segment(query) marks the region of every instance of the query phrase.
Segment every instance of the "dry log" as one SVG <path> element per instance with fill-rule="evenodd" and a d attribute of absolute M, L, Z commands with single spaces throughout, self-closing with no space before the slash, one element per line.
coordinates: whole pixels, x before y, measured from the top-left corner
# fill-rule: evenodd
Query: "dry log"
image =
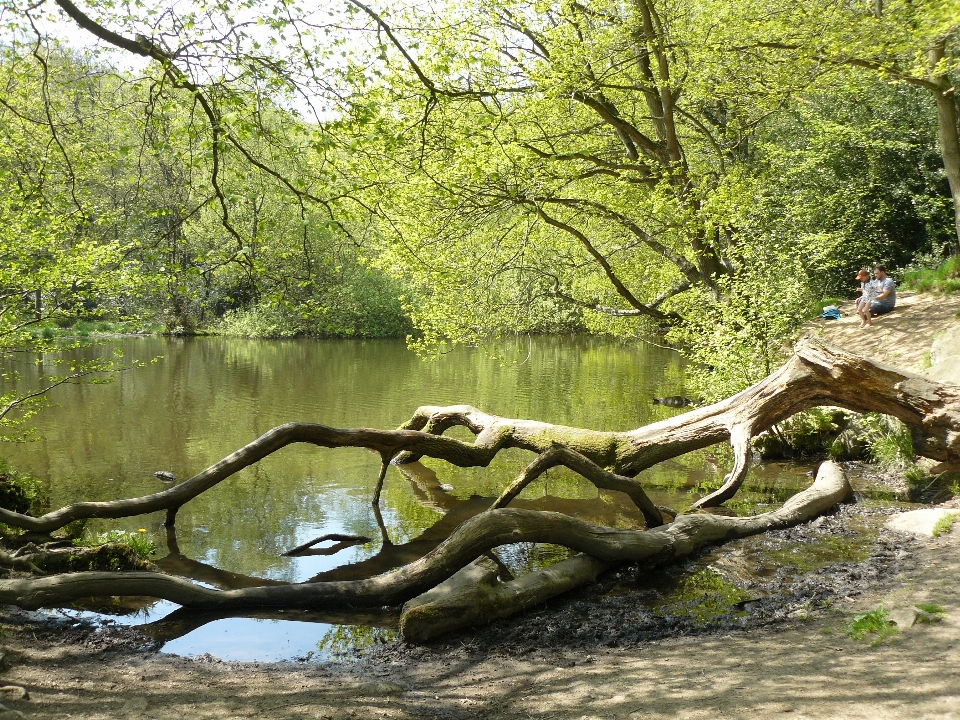
<path fill-rule="evenodd" d="M 489 510 L 461 524 L 446 541 L 417 561 L 383 575 L 362 580 L 257 587 L 219 591 L 159 573 L 84 572 L 40 578 L 0 580 L 0 602 L 28 608 L 63 605 L 85 597 L 104 596 L 146 596 L 163 598 L 186 607 L 203 609 L 296 608 L 315 610 L 341 610 L 348 607 L 399 605 L 433 588 L 486 552 L 498 546 L 520 542 L 542 542 L 562 545 L 607 563 L 639 561 L 655 564 L 670 562 L 693 553 L 701 547 L 797 524 L 823 512 L 850 496 L 851 490 L 843 471 L 834 462 L 823 463 L 812 486 L 789 499 L 780 509 L 752 517 L 737 518 L 700 514 L 679 516 L 672 524 L 652 530 L 642 531 L 596 526 L 559 513 L 506 509 Z"/>

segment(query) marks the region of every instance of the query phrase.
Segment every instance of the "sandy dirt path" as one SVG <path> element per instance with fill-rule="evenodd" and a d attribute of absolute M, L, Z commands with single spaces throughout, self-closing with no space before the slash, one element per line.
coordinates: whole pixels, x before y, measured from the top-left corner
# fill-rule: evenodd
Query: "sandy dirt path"
<path fill-rule="evenodd" d="M 929 362 L 929 349 L 935 338 L 949 328 L 960 324 L 957 314 L 960 310 L 960 293 L 949 295 L 926 294 L 918 295 L 908 292 L 898 294 L 897 306 L 892 313 L 875 318 L 871 326 L 861 329 L 852 301 L 839 306 L 845 317 L 839 320 L 818 320 L 808 324 L 808 331 L 851 351 L 900 368 L 917 372 L 924 370 Z"/>

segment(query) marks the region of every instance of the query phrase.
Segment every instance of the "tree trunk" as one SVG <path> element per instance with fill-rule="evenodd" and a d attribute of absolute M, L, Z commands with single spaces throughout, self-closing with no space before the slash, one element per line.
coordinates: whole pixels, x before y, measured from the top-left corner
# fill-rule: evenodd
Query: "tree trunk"
<path fill-rule="evenodd" d="M 444 582 L 404 605 L 400 625 L 402 637 L 409 642 L 425 642 L 452 631 L 490 623 L 543 603 L 553 597 L 595 580 L 598 574 L 614 566 L 619 561 L 581 554 L 518 578 L 497 582 L 498 567 L 487 558 L 479 559 Z M 733 518 L 708 515 L 682 515 L 669 527 L 644 533 L 651 544 L 682 536 L 685 541 L 666 551 L 651 552 L 643 560 L 652 565 L 675 561 L 695 552 L 705 545 L 763 532 L 767 530 L 792 526 L 812 518 L 848 498 L 853 493 L 845 475 L 836 463 L 826 462 L 821 465 L 814 485 L 793 497 L 778 510 L 749 518 Z"/>
<path fill-rule="evenodd" d="M 953 201 L 956 239 L 956 251 L 960 253 L 960 127 L 958 127 L 958 114 L 955 88 L 948 77 L 937 73 L 937 66 L 945 57 L 945 41 L 941 40 L 930 49 L 928 55 L 929 64 L 934 73 L 932 80 L 936 87 L 934 93 L 936 101 L 938 122 L 938 138 L 944 167 Z"/>
<path fill-rule="evenodd" d="M 220 591 L 160 573 L 138 572 L 81 572 L 38 578 L 0 580 L 0 603 L 14 604 L 28 609 L 68 604 L 82 598 L 101 596 L 144 596 L 162 598 L 193 609 L 301 608 L 316 611 L 401 604 L 439 585 L 486 552 L 498 546 L 522 542 L 556 543 L 590 556 L 603 563 L 640 562 L 662 564 L 686 557 L 703 547 L 803 522 L 845 500 L 852 492 L 843 471 L 833 462 L 824 463 L 811 487 L 789 499 L 780 509 L 752 517 L 728 517 L 705 514 L 682 515 L 669 525 L 647 531 L 596 526 L 560 513 L 495 508 L 476 516 L 460 525 L 447 540 L 421 559 L 386 574 L 363 580 L 276 585 Z M 508 588 L 501 593 L 531 597 Z M 571 586 L 560 577 L 557 582 L 564 588 Z"/>

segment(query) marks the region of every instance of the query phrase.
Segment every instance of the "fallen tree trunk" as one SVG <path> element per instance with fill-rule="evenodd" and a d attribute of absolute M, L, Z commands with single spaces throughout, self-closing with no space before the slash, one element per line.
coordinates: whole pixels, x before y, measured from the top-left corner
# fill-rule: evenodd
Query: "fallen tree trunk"
<path fill-rule="evenodd" d="M 160 492 L 138 498 L 100 502 L 78 502 L 36 518 L 0 508 L 0 522 L 34 532 L 51 532 L 75 520 L 85 518 L 119 518 L 166 510 L 171 525 L 179 507 L 212 487 L 289 444 L 308 443 L 324 447 L 364 447 L 379 453 L 385 466 L 392 460 L 405 463 L 426 455 L 461 467 L 486 466 L 503 448 L 519 448 L 542 454 L 560 446 L 573 451 L 595 466 L 626 481 L 656 463 L 727 440 L 734 447 L 735 463 L 721 488 L 696 502 L 697 507 L 716 506 L 733 496 L 746 476 L 751 455 L 751 438 L 801 410 L 827 404 L 862 412 L 880 412 L 897 417 L 911 428 L 916 453 L 941 461 L 960 464 L 960 387 L 943 384 L 866 359 L 809 337 L 797 344 L 794 356 L 781 368 L 757 384 L 725 400 L 628 432 L 601 432 L 528 420 L 500 418 L 468 406 L 420 407 L 409 422 L 398 430 L 339 429 L 311 423 L 288 423 L 275 428 L 185 482 Z M 465 426 L 477 436 L 472 443 L 441 435 L 452 426 Z M 648 521 L 657 524 L 652 513 Z"/>
<path fill-rule="evenodd" d="M 218 591 L 159 573 L 82 572 L 39 578 L 0 580 L 0 602 L 28 608 L 63 605 L 90 596 L 149 596 L 169 600 L 185 607 L 204 609 L 297 608 L 316 610 L 341 610 L 347 607 L 371 607 L 401 604 L 436 586 L 485 553 L 498 546 L 520 542 L 540 542 L 562 545 L 606 563 L 637 561 L 660 565 L 690 555 L 702 547 L 804 522 L 848 498 L 852 490 L 842 470 L 834 462 L 823 463 L 812 486 L 789 499 L 781 508 L 761 515 L 740 518 L 702 514 L 682 515 L 669 525 L 646 531 L 596 526 L 560 513 L 493 508 L 461 524 L 447 540 L 421 559 L 386 574 L 364 580 L 309 583 Z"/>
<path fill-rule="evenodd" d="M 0 581 L 0 601 L 30 608 L 61 605 L 92 596 L 147 596 L 167 599 L 189 609 L 230 610 L 297 608 L 338 612 L 351 607 L 396 606 L 410 601 L 403 625 L 409 637 L 427 638 L 431 624 L 446 627 L 485 622 L 511 614 L 589 580 L 605 567 L 621 562 L 669 563 L 704 546 L 802 522 L 848 497 L 851 489 L 838 466 L 825 462 L 812 486 L 787 501 L 779 510 L 748 518 L 696 514 L 680 516 L 669 525 L 632 476 L 656 463 L 721 441 L 729 441 L 735 452 L 734 468 L 720 489 L 697 501 L 700 507 L 716 505 L 735 494 L 748 469 L 751 437 L 801 410 L 824 404 L 891 414 L 910 426 L 918 453 L 946 462 L 960 463 L 960 387 L 942 384 L 861 358 L 810 338 L 798 343 L 794 357 L 769 377 L 727 400 L 628 432 L 603 432 L 493 416 L 467 406 L 421 407 L 400 430 L 338 429 L 305 422 L 279 426 L 178 486 L 144 497 L 106 502 L 79 502 L 36 518 L 0 509 L 0 522 L 35 532 L 49 532 L 79 518 L 115 518 L 166 510 L 170 526 L 180 506 L 248 466 L 291 443 L 304 442 L 327 447 L 364 447 L 379 453 L 382 463 L 375 494 L 379 494 L 388 464 L 429 456 L 460 466 L 485 466 L 504 448 L 522 448 L 538 455 L 489 509 L 464 522 L 433 550 L 396 570 L 373 577 L 216 590 L 160 573 L 86 572 Z M 644 514 L 647 531 L 599 527 L 564 514 L 503 508 L 530 482 L 555 465 L 565 465 L 600 487 L 625 492 Z M 537 541 L 565 546 L 583 555 L 522 578 L 496 581 L 479 565 L 480 581 L 447 580 L 496 546 Z M 443 436 L 444 431 L 459 424 L 477 435 L 472 443 Z M 433 588 L 433 594 L 413 600 Z"/>
<path fill-rule="evenodd" d="M 511 616 L 595 580 L 600 573 L 616 565 L 617 561 L 580 554 L 551 566 L 514 579 L 498 580 L 497 567 L 488 559 L 480 558 L 444 582 L 404 605 L 400 623 L 401 635 L 410 642 L 425 642 L 453 631 L 486 624 Z M 686 541 L 675 548 L 675 554 L 665 557 L 655 552 L 643 559 L 652 565 L 681 558 L 707 545 L 798 524 L 819 514 L 850 497 L 852 490 L 844 473 L 835 462 L 821 464 L 815 483 L 805 491 L 792 497 L 778 510 L 749 518 L 736 518 L 708 515 L 687 515 L 678 517 L 668 529 L 646 532 L 657 539 L 682 536 Z M 727 530 L 721 538 L 715 534 L 723 528 Z"/>
<path fill-rule="evenodd" d="M 583 554 L 579 554 L 553 565 L 506 582 L 498 580 L 498 566 L 487 557 L 478 559 L 441 584 L 404 604 L 400 622 L 400 634 L 405 641 L 415 643 L 427 642 L 448 633 L 493 622 L 541 604 L 559 595 L 596 580 L 598 575 L 614 565 Z"/>

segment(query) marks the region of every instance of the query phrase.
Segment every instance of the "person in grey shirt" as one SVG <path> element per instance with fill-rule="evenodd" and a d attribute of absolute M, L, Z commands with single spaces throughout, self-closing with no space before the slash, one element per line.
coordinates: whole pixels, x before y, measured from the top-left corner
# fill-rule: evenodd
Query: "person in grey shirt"
<path fill-rule="evenodd" d="M 884 266 L 878 265 L 874 268 L 876 295 L 870 303 L 869 308 L 869 313 L 863 313 L 862 317 L 865 316 L 865 326 L 869 326 L 871 317 L 875 317 L 889 312 L 894 309 L 896 301 L 896 286 L 893 280 L 887 276 L 886 270 Z"/>

